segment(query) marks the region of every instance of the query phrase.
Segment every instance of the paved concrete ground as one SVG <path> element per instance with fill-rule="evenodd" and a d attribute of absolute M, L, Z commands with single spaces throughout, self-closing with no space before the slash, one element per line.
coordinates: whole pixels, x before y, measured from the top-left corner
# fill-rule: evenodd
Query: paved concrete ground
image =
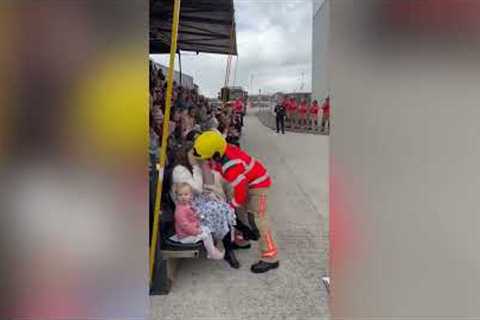
<path fill-rule="evenodd" d="M 270 212 L 277 243 L 281 251 L 281 264 L 279 269 L 260 275 L 252 274 L 249 269 L 251 264 L 258 260 L 256 243 L 251 250 L 238 252 L 238 257 L 242 265 L 240 270 L 231 269 L 224 261 L 194 260 L 182 260 L 178 267 L 177 279 L 169 295 L 151 297 L 153 319 L 224 319 L 228 320 L 255 319 L 285 319 L 292 320 L 323 319 L 328 318 L 327 294 L 320 278 L 326 273 L 328 240 L 327 234 L 328 226 L 327 210 L 328 206 L 328 137 L 322 136 L 291 133 L 278 136 L 261 124 L 254 114 L 246 117 L 246 125 L 243 143 L 247 150 L 265 163 L 274 181 L 270 203 Z"/>

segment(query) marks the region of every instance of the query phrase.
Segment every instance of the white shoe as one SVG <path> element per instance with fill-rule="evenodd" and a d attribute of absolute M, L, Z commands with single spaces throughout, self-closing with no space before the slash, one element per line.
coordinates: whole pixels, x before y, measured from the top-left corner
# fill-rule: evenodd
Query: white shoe
<path fill-rule="evenodd" d="M 207 255 L 208 260 L 209 259 L 216 260 L 222 260 L 224 257 L 226 252 L 218 250 L 213 251 L 215 252 L 211 254 L 213 255 Z"/>

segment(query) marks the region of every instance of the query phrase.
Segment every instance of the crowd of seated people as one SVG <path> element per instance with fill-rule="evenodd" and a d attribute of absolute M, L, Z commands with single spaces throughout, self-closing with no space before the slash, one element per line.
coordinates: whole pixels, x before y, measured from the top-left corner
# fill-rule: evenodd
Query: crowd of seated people
<path fill-rule="evenodd" d="M 175 213 L 175 229 L 179 230 L 172 239 L 182 243 L 203 241 L 209 253 L 208 257 L 215 259 L 222 257 L 218 250 L 212 247 L 212 240 L 222 240 L 226 251 L 230 246 L 231 233 L 236 222 L 234 211 L 228 204 L 230 191 L 220 175 L 216 173 L 208 162 L 199 160 L 194 157 L 192 151 L 194 141 L 197 135 L 206 130 L 217 130 L 232 144 L 239 144 L 241 133 L 241 120 L 228 102 L 214 108 L 207 98 L 199 94 L 197 88 L 188 88 L 173 81 L 173 87 L 167 144 L 166 162 L 164 168 L 161 172 L 163 185 L 161 198 L 163 206 L 178 207 L 179 211 Z M 151 63 L 150 70 L 150 97 L 149 120 L 150 142 L 149 146 L 150 200 L 150 221 L 152 222 L 158 179 L 158 167 L 165 115 L 167 83 L 165 75 L 162 70 L 154 68 Z"/>
<path fill-rule="evenodd" d="M 207 98 L 199 94 L 196 88 L 186 88 L 173 81 L 173 87 L 172 100 L 169 123 L 168 152 L 192 139 L 197 134 L 203 131 L 212 129 L 220 131 L 227 139 L 230 143 L 239 144 L 242 126 L 241 125 L 241 117 L 233 110 L 233 106 L 229 103 L 222 104 L 220 107 L 213 107 L 209 102 Z M 150 146 L 150 163 L 158 162 L 158 152 L 162 134 L 165 109 L 165 103 L 167 86 L 166 77 L 163 73 L 162 69 L 157 70 L 151 66 L 150 73 L 150 107 L 149 112 Z"/>

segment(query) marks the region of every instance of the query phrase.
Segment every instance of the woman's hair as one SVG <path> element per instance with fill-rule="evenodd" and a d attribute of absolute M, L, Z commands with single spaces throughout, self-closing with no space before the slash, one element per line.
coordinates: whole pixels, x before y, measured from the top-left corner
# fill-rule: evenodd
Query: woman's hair
<path fill-rule="evenodd" d="M 176 150 L 175 149 L 174 165 L 173 167 L 180 165 L 185 167 L 189 170 L 192 175 L 193 173 L 193 167 L 190 162 L 188 157 L 188 153 L 190 150 L 189 146 L 183 145 Z"/>
<path fill-rule="evenodd" d="M 193 148 L 193 142 L 194 144 L 195 138 L 201 133 L 197 130 L 193 129 L 186 135 L 185 140 L 185 141 L 188 145 L 189 142 Z"/>
<path fill-rule="evenodd" d="M 183 144 L 184 140 L 182 135 L 184 127 L 182 121 L 180 120 L 175 122 L 175 128 L 172 134 L 173 136 L 178 142 Z M 172 118 L 171 120 L 173 120 Z"/>
<path fill-rule="evenodd" d="M 195 117 L 196 113 L 196 108 L 194 107 L 189 107 L 187 112 L 189 116 L 194 117 Z"/>

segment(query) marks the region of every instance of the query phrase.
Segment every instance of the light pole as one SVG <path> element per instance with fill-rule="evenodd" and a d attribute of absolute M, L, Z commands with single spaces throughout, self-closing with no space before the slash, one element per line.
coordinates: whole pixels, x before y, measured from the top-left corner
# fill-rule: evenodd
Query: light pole
<path fill-rule="evenodd" d="M 250 77 L 250 88 L 249 88 L 252 93 L 254 92 L 253 89 L 253 82 L 254 74 L 251 74 Z"/>
<path fill-rule="evenodd" d="M 302 91 L 304 87 L 304 73 L 302 70 L 302 77 L 300 89 L 299 91 Z"/>

